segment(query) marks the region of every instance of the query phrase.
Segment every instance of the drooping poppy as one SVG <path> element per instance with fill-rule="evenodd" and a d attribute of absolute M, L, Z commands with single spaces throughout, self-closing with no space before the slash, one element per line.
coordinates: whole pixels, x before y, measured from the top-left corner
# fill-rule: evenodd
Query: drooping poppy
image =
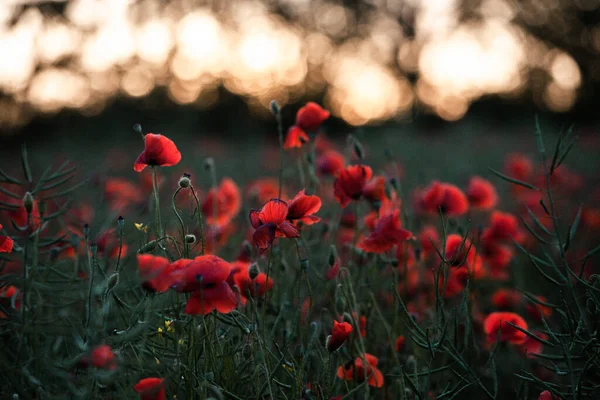
<path fill-rule="evenodd" d="M 208 193 L 202 205 L 202 211 L 208 224 L 221 226 L 229 223 L 239 212 L 241 205 L 241 197 L 239 188 L 233 180 L 229 178 L 224 178 L 217 188 L 212 188 Z"/>
<path fill-rule="evenodd" d="M 150 378 L 141 379 L 138 383 L 134 385 L 134 390 L 140 394 L 140 400 L 165 400 L 165 382 L 163 378 L 150 377 Z"/>
<path fill-rule="evenodd" d="M 286 135 L 285 140 L 283 145 L 284 149 L 300 148 L 309 141 L 309 138 L 305 132 L 299 127 L 294 125 L 288 131 Z"/>
<path fill-rule="evenodd" d="M 13 248 L 14 242 L 11 237 L 0 235 L 0 253 L 9 253 L 11 252 Z M 0 223 L 0 230 L 2 230 L 2 226 Z"/>
<path fill-rule="evenodd" d="M 514 344 L 521 344 L 526 341 L 527 335 L 507 323 L 510 323 L 522 329 L 527 330 L 528 326 L 524 319 L 518 314 L 510 312 L 492 312 L 484 319 L 484 332 L 486 333 L 488 342 L 493 344 L 497 340 L 499 330 L 500 332 L 500 342 L 508 342 Z"/>
<path fill-rule="evenodd" d="M 168 277 L 168 272 L 169 260 L 163 257 L 151 255 L 152 254 L 140 254 L 142 255 L 137 255 L 138 269 L 143 288 L 150 291 L 162 293 L 167 291 L 171 283 Z"/>
<path fill-rule="evenodd" d="M 489 210 L 495 207 L 498 202 L 498 195 L 494 186 L 489 181 L 478 176 L 473 176 L 469 182 L 466 192 L 470 207 L 482 210 Z"/>
<path fill-rule="evenodd" d="M 154 166 L 173 166 L 179 163 L 182 157 L 174 142 L 165 136 L 158 134 L 149 133 L 144 136 L 145 146 L 144 150 L 138 157 L 134 164 L 134 169 L 136 172 L 140 172 L 145 169 L 147 165 Z"/>
<path fill-rule="evenodd" d="M 351 324 L 344 322 L 339 323 L 338 321 L 334 320 L 332 332 L 330 336 L 328 337 L 326 345 L 328 352 L 332 353 L 341 347 L 351 334 L 353 330 Z"/>
<path fill-rule="evenodd" d="M 116 357 L 112 350 L 110 346 L 105 344 L 96 347 L 91 351 L 90 356 L 90 364 L 97 368 L 101 368 L 109 370 L 114 370 L 117 366 L 117 362 Z"/>
<path fill-rule="evenodd" d="M 380 209 L 380 213 L 386 212 L 376 220 L 374 230 L 356 246 L 367 253 L 382 253 L 392 249 L 395 246 L 412 237 L 411 232 L 401 227 L 400 218 L 400 210 L 396 209 L 388 210 L 384 210 L 384 205 Z"/>
<path fill-rule="evenodd" d="M 279 199 L 272 199 L 263 205 L 262 210 L 252 210 L 249 215 L 252 226 L 255 230 L 253 234 L 254 243 L 262 250 L 267 249 L 273 242 L 275 238 L 292 238 L 301 236 L 298 231 L 287 219 L 289 208 L 287 203 Z"/>
<path fill-rule="evenodd" d="M 296 121 L 295 125 L 305 132 L 313 132 L 322 125 L 324 121 L 330 117 L 330 113 L 326 110 L 316 103 L 312 102 L 308 102 L 307 104 L 298 110 L 296 117 Z"/>
<path fill-rule="evenodd" d="M 356 375 L 357 382 L 362 382 L 368 379 L 368 385 L 378 388 L 383 387 L 384 383 L 384 377 L 381 371 L 377 368 L 378 360 L 376 357 L 368 353 L 364 353 L 364 358 L 366 362 L 366 366 L 362 357 L 356 357 L 354 361 L 351 361 L 342 366 L 339 366 L 337 372 L 337 377 L 346 380 L 353 380 Z"/>
<path fill-rule="evenodd" d="M 352 200 L 358 200 L 363 195 L 363 191 L 367 183 L 372 178 L 372 169 L 368 166 L 362 165 L 352 165 L 341 171 L 334 183 L 334 193 L 337 200 L 342 207 L 346 207 L 350 202 Z"/>
<path fill-rule="evenodd" d="M 293 199 L 288 201 L 288 209 L 287 220 L 292 221 L 301 221 L 306 225 L 311 225 L 321 221 L 320 217 L 313 215 L 320 210 L 322 203 L 321 199 L 317 196 L 313 195 L 309 196 L 305 194 L 305 189 L 302 189 Z"/>

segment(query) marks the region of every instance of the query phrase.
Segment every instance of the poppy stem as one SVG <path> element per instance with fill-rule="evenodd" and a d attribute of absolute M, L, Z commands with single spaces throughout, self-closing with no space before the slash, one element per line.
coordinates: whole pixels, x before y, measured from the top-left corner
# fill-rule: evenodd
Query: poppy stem
<path fill-rule="evenodd" d="M 157 175 L 156 170 L 156 166 L 151 166 L 152 170 L 152 179 L 153 191 L 155 203 L 155 233 L 157 237 L 162 237 L 162 226 L 161 222 L 160 209 L 158 189 Z"/>
<path fill-rule="evenodd" d="M 185 225 L 183 220 L 178 211 L 175 203 L 177 194 L 182 190 L 180 186 L 174 193 L 172 197 L 172 207 L 173 211 L 177 217 L 181 225 L 181 234 L 183 246 L 183 258 L 189 258 L 189 245 L 186 239 L 186 234 L 187 234 Z"/>
<path fill-rule="evenodd" d="M 264 343 L 266 343 L 266 309 L 268 301 L 268 284 L 270 275 L 272 255 L 273 249 L 273 245 L 270 246 L 268 259 L 267 266 L 265 289 L 266 288 L 265 292 L 263 305 L 262 312 L 262 338 Z"/>
<path fill-rule="evenodd" d="M 199 200 L 197 195 L 192 185 L 190 185 L 190 189 L 194 197 L 196 204 L 198 218 L 198 222 L 200 231 L 201 251 L 201 255 L 204 255 L 205 251 L 204 226 L 203 228 L 203 216 Z"/>

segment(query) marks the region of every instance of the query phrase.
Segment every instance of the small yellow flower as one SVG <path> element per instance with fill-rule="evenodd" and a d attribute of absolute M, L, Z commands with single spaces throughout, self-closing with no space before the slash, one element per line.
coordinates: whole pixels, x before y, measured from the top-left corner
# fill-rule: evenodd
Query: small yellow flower
<path fill-rule="evenodd" d="M 282 365 L 288 372 L 292 372 L 293 370 L 293 364 L 290 363 L 286 361 Z"/>
<path fill-rule="evenodd" d="M 175 332 L 174 320 L 165 320 L 164 324 L 167 331 L 167 332 L 171 333 Z"/>
<path fill-rule="evenodd" d="M 160 360 L 159 359 L 155 357 L 156 364 L 159 365 L 160 364 Z"/>
<path fill-rule="evenodd" d="M 134 223 L 135 228 L 139 231 L 145 233 L 147 233 L 148 229 L 148 225 L 146 225 L 142 223 Z"/>
<path fill-rule="evenodd" d="M 179 339 L 178 342 L 179 345 L 183 345 L 185 343 L 183 339 Z"/>

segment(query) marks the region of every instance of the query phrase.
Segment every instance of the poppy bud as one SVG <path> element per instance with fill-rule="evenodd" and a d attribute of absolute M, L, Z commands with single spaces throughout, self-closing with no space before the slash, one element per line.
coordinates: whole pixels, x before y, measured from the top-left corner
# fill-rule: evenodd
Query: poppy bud
<path fill-rule="evenodd" d="M 91 252 L 93 257 L 95 257 L 97 254 L 98 247 L 96 243 L 92 243 L 90 246 L 90 252 Z"/>
<path fill-rule="evenodd" d="M 89 236 L 89 224 L 85 223 L 87 224 L 84 224 L 83 229 L 83 233 L 85 238 L 87 239 Z"/>
<path fill-rule="evenodd" d="M 276 116 L 279 115 L 279 114 L 281 110 L 280 106 L 277 102 L 276 100 L 272 100 L 269 105 L 271 113 Z"/>
<path fill-rule="evenodd" d="M 307 271 L 309 267 L 309 263 L 310 264 L 308 259 L 303 259 L 301 260 L 300 261 L 300 266 L 302 271 Z"/>
<path fill-rule="evenodd" d="M 365 157 L 364 147 L 362 145 L 354 136 L 352 138 L 354 151 L 359 160 L 363 160 Z"/>
<path fill-rule="evenodd" d="M 124 217 L 120 216 L 119 216 L 117 220 L 117 226 L 121 229 L 123 229 L 124 225 Z"/>
<path fill-rule="evenodd" d="M 157 242 L 156 240 L 153 240 L 144 245 L 138 250 L 138 254 L 142 254 L 150 252 L 154 250 L 156 246 Z"/>
<path fill-rule="evenodd" d="M 330 267 L 332 267 L 334 265 L 337 258 L 337 253 L 335 245 L 331 245 L 330 248 L 328 262 Z"/>
<path fill-rule="evenodd" d="M 196 240 L 196 236 L 192 234 L 189 234 L 185 235 L 185 242 L 189 244 L 194 243 Z"/>
<path fill-rule="evenodd" d="M 141 124 L 138 123 L 133 126 L 134 131 L 138 133 L 143 134 L 142 128 Z"/>
<path fill-rule="evenodd" d="M 180 178 L 178 183 L 181 188 L 187 188 L 191 186 L 191 182 L 188 174 L 184 174 L 181 178 Z"/>
<path fill-rule="evenodd" d="M 107 293 L 113 289 L 119 282 L 119 274 L 117 273 L 113 273 L 108 279 L 106 284 L 105 293 Z"/>
<path fill-rule="evenodd" d="M 214 167 L 214 159 L 210 157 L 204 160 L 203 167 L 205 171 L 212 171 Z"/>
<path fill-rule="evenodd" d="M 253 280 L 259 275 L 260 271 L 257 263 L 252 263 L 249 268 L 249 276 L 251 280 Z"/>
<path fill-rule="evenodd" d="M 26 192 L 23 198 L 23 203 L 24 207 L 28 214 L 31 214 L 33 209 L 34 204 L 34 200 L 33 196 L 30 192 Z"/>

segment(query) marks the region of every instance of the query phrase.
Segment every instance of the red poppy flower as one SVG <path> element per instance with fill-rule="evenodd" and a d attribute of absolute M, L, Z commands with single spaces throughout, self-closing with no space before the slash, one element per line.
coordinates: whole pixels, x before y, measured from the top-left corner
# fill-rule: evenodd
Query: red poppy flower
<path fill-rule="evenodd" d="M 425 225 L 421 230 L 418 236 L 418 240 L 421 247 L 422 256 L 424 257 L 429 254 L 435 251 L 435 247 L 439 247 L 440 240 L 438 231 L 436 227 L 431 225 Z"/>
<path fill-rule="evenodd" d="M 136 172 L 140 172 L 145 169 L 147 165 L 154 166 L 173 166 L 179 163 L 181 159 L 181 155 L 174 142 L 165 136 L 158 134 L 149 133 L 144 136 L 145 146 L 144 150 L 137 159 L 134 165 L 134 169 Z"/>
<path fill-rule="evenodd" d="M 337 200 L 342 207 L 346 207 L 350 202 L 352 200 L 357 200 L 363 195 L 363 191 L 367 183 L 372 178 L 372 170 L 369 166 L 361 165 L 352 165 L 341 171 L 334 184 L 334 193 Z"/>
<path fill-rule="evenodd" d="M 560 400 L 562 399 L 558 396 L 553 396 L 550 391 L 546 390 L 539 394 L 538 400 Z"/>
<path fill-rule="evenodd" d="M 252 280 L 249 273 L 251 263 L 247 262 L 242 262 L 237 260 L 231 263 L 232 269 L 227 281 L 232 288 L 235 284 L 240 292 L 242 305 L 243 303 L 244 305 L 249 297 L 262 297 L 267 290 L 271 290 L 274 282 L 271 276 L 269 277 L 267 285 L 267 278 L 265 273 L 261 272 Z"/>
<path fill-rule="evenodd" d="M 424 212 L 432 214 L 439 213 L 440 209 L 445 214 L 449 216 L 460 216 L 467 212 L 469 204 L 466 195 L 455 185 L 433 181 L 428 187 L 419 193 L 417 199 L 417 208 Z"/>
<path fill-rule="evenodd" d="M 0 235 L 0 253 L 9 253 L 11 252 L 13 248 L 14 242 L 10 237 Z M 0 223 L 0 230 L 2 230 L 2 226 Z"/>
<path fill-rule="evenodd" d="M 401 227 L 400 218 L 400 210 L 396 209 L 387 214 L 379 216 L 375 224 L 375 229 L 356 246 L 367 253 L 382 253 L 392 249 L 395 246 L 410 238 L 412 236 L 411 232 Z M 384 207 L 382 205 L 380 213 Z"/>
<path fill-rule="evenodd" d="M 237 297 L 229 285 L 226 281 L 222 281 L 222 282 L 208 288 L 193 292 L 186 305 L 185 312 L 186 314 L 197 315 L 206 315 L 215 309 L 221 313 L 228 313 L 236 309 L 237 305 Z"/>
<path fill-rule="evenodd" d="M 519 229 L 517 218 L 512 214 L 499 211 L 494 211 L 490 216 L 490 224 L 488 228 L 486 228 L 482 234 L 482 241 L 508 241 L 512 238 L 518 241 L 523 236 Z"/>
<path fill-rule="evenodd" d="M 250 220 L 252 225 L 255 230 L 253 237 L 255 244 L 262 250 L 268 248 L 273 242 L 275 238 L 290 238 L 299 237 L 300 235 L 296 228 L 287 220 L 289 209 L 288 205 L 284 201 L 277 199 L 272 199 L 263 205 L 262 210 L 252 210 L 250 213 Z"/>
<path fill-rule="evenodd" d="M 360 334 L 363 338 L 367 336 L 367 319 L 365 315 L 359 317 L 359 332 Z"/>
<path fill-rule="evenodd" d="M 167 291 L 170 285 L 170 281 L 168 278 L 168 272 L 169 260 L 163 257 L 151 255 L 152 254 L 142 254 L 137 256 L 139 274 L 142 281 L 142 287 L 147 290 L 161 293 Z"/>
<path fill-rule="evenodd" d="M 405 337 L 403 336 L 398 336 L 395 342 L 395 350 L 396 352 L 400 352 L 404 349 L 405 345 Z"/>
<path fill-rule="evenodd" d="M 345 159 L 342 154 L 335 150 L 328 150 L 323 153 L 317 157 L 316 165 L 316 169 L 318 173 L 322 175 L 337 176 L 344 169 L 345 163 Z"/>
<path fill-rule="evenodd" d="M 299 127 L 294 125 L 288 131 L 283 145 L 284 149 L 300 148 L 309 141 L 309 138 L 305 132 Z"/>
<path fill-rule="evenodd" d="M 214 288 L 226 280 L 230 273 L 231 269 L 231 265 L 226 261 L 214 255 L 199 256 L 176 269 L 171 272 L 171 288 L 180 293 L 187 293 L 197 291 L 201 289 L 205 290 Z"/>
<path fill-rule="evenodd" d="M 138 186 L 125 179 L 119 178 L 107 178 L 106 180 L 104 189 L 105 199 L 110 203 L 111 209 L 120 212 L 126 209 L 127 207 L 140 204 L 146 200 L 145 194 L 140 190 Z"/>
<path fill-rule="evenodd" d="M 306 225 L 311 225 L 320 221 L 321 219 L 314 215 L 321 208 L 322 202 L 319 197 L 314 195 L 308 196 L 305 193 L 305 189 L 303 189 L 291 200 L 288 201 L 288 209 L 287 220 L 292 221 L 301 221 Z"/>
<path fill-rule="evenodd" d="M 469 182 L 466 192 L 469 204 L 472 208 L 483 210 L 489 210 L 495 207 L 498 201 L 498 196 L 495 188 L 489 181 L 475 175 Z"/>
<path fill-rule="evenodd" d="M 345 322 L 340 323 L 334 320 L 334 323 L 331 335 L 328 337 L 326 345 L 328 351 L 332 353 L 341 347 L 348 338 L 353 331 L 352 327 L 349 323 Z"/>
<path fill-rule="evenodd" d="M 512 310 L 516 309 L 521 302 L 522 298 L 521 294 L 517 291 L 513 289 L 502 288 L 497 290 L 492 297 L 492 303 L 497 309 L 504 310 Z"/>
<path fill-rule="evenodd" d="M 299 109 L 296 116 L 296 126 L 306 132 L 313 132 L 322 125 L 322 123 L 330 117 L 330 113 L 317 104 L 313 102 L 308 102 L 305 106 Z"/>
<path fill-rule="evenodd" d="M 165 383 L 163 378 L 158 378 L 152 377 L 142 379 L 134 386 L 134 390 L 140 394 L 140 400 L 165 400 Z"/>
<path fill-rule="evenodd" d="M 221 182 L 218 188 L 212 188 L 208 193 L 205 200 L 202 205 L 202 211 L 208 224 L 219 225 L 224 225 L 229 223 L 239 212 L 241 205 L 241 197 L 239 188 L 231 178 L 224 178 Z"/>
<path fill-rule="evenodd" d="M 11 285 L 9 286 L 4 286 L 0 287 L 0 298 L 11 298 L 16 294 L 18 293 L 18 289 L 15 286 Z"/>
<path fill-rule="evenodd" d="M 114 370 L 117 366 L 116 361 L 116 357 L 109 345 L 101 345 L 96 347 L 91 351 L 90 356 L 90 360 L 92 365 L 97 368 L 102 368 L 110 370 Z"/>
<path fill-rule="evenodd" d="M 522 181 L 526 181 L 530 177 L 533 172 L 533 164 L 530 158 L 522 154 L 517 153 L 513 153 L 506 156 L 504 167 L 504 171 L 508 176 Z"/>
<path fill-rule="evenodd" d="M 368 182 L 363 189 L 363 194 L 365 198 L 371 201 L 381 201 L 386 198 L 385 187 L 385 178 L 382 176 L 375 176 Z"/>
<path fill-rule="evenodd" d="M 338 367 L 337 374 L 338 378 L 346 380 L 353 380 L 356 375 L 356 377 L 358 382 L 363 382 L 366 378 L 370 386 L 378 388 L 382 387 L 384 384 L 384 377 L 380 370 L 377 367 L 378 359 L 374 356 L 365 352 L 364 357 L 367 365 L 364 364 L 363 357 L 357 357 L 352 363 L 352 361 L 342 366 Z"/>
<path fill-rule="evenodd" d="M 484 330 L 487 336 L 488 343 L 492 343 L 496 342 L 498 335 L 498 331 L 500 331 L 500 342 L 509 342 L 515 344 L 521 344 L 526 341 L 527 335 L 506 323 L 508 322 L 525 330 L 529 329 L 528 328 L 527 324 L 523 318 L 517 314 L 510 312 L 492 312 L 484 319 Z"/>

